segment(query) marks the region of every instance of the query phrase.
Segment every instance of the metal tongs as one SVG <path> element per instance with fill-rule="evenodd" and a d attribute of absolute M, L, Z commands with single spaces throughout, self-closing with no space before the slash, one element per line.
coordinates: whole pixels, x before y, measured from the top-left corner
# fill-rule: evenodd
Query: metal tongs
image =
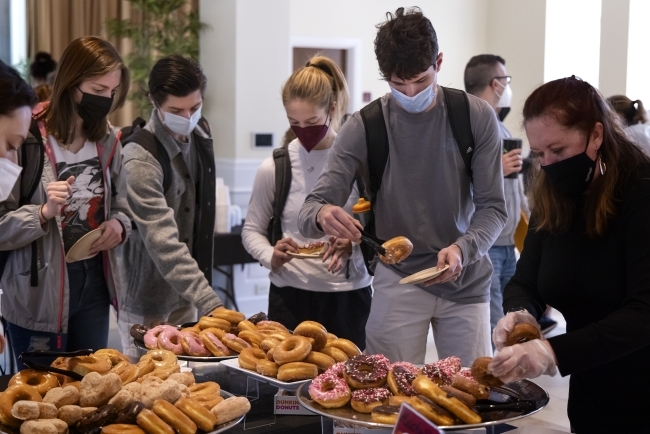
<path fill-rule="evenodd" d="M 382 241 L 364 231 L 363 229 L 359 229 L 361 236 L 362 241 L 364 242 L 376 251 L 379 255 L 384 256 L 386 255 L 386 249 L 381 245 L 386 241 Z"/>
<path fill-rule="evenodd" d="M 46 357 L 68 357 L 83 356 L 93 354 L 95 350 L 89 349 L 84 349 L 82 350 L 68 352 L 46 351 L 39 351 L 23 352 L 18 358 L 19 362 L 20 362 L 32 369 L 42 371 L 55 373 L 67 376 L 79 381 L 83 379 L 83 376 L 75 372 L 57 368 L 51 366 L 38 363 L 29 359 L 33 358 Z"/>

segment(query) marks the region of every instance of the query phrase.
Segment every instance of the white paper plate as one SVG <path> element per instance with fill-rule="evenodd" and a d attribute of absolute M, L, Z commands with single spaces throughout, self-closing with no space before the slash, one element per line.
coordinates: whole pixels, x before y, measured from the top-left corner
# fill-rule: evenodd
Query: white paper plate
<path fill-rule="evenodd" d="M 421 271 L 411 275 L 404 278 L 399 281 L 400 284 L 419 284 L 425 282 L 434 278 L 438 276 L 448 269 L 450 265 L 446 265 L 442 268 L 434 267 L 427 269 Z"/>
<path fill-rule="evenodd" d="M 224 360 L 220 363 L 230 369 L 240 371 L 246 375 L 254 378 L 258 381 L 267 383 L 276 387 L 281 388 L 287 390 L 297 390 L 301 385 L 312 380 L 303 380 L 291 382 L 287 382 L 281 381 L 276 378 L 268 377 L 263 375 L 256 372 L 245 369 L 240 366 L 237 358 L 234 359 Z"/>
<path fill-rule="evenodd" d="M 318 258 L 324 256 L 328 249 L 329 245 L 328 243 L 325 243 L 322 248 L 323 249 L 319 252 L 310 254 L 298 253 L 287 252 L 287 255 L 288 254 L 295 258 L 302 259 Z"/>
<path fill-rule="evenodd" d="M 67 263 L 71 263 L 91 258 L 98 254 L 89 255 L 90 248 L 96 240 L 97 241 L 101 236 L 104 230 L 100 229 L 96 229 L 89 232 L 79 239 L 69 250 L 65 258 Z"/>

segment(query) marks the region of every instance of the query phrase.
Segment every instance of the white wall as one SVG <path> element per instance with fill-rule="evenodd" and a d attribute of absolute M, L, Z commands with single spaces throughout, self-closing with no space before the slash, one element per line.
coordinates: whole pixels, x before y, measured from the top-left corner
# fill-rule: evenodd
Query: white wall
<path fill-rule="evenodd" d="M 625 94 L 627 85 L 628 51 L 623 48 L 628 46 L 628 35 L 631 30 L 628 25 L 628 21 L 631 12 L 630 5 L 630 0 L 602 0 L 601 34 L 600 41 L 600 68 L 599 89 L 606 97 L 616 94 Z M 643 31 L 647 23 L 647 15 L 643 18 Z M 642 40 L 645 52 L 645 36 Z"/>

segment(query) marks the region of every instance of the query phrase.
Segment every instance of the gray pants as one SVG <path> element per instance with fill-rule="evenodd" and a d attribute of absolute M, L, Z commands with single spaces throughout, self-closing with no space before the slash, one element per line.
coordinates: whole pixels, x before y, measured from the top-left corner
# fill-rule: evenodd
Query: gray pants
<path fill-rule="evenodd" d="M 490 316 L 489 303 L 461 304 L 440 298 L 429 293 L 414 285 L 401 285 L 397 282 L 402 278 L 390 268 L 379 264 L 376 269 L 373 283 L 374 291 L 370 314 L 366 327 L 367 354 L 383 354 L 393 362 L 406 361 L 416 364 L 424 364 L 429 323 L 431 325 L 439 359 L 451 356 L 457 356 L 461 358 L 463 366 L 470 366 L 477 357 L 492 355 L 489 320 Z"/>
<path fill-rule="evenodd" d="M 143 324 L 149 326 L 154 321 L 163 321 L 178 325 L 197 320 L 197 310 L 192 304 L 175 310 L 165 317 L 157 316 L 146 316 L 120 311 L 118 321 L 118 327 L 121 339 L 122 347 L 122 352 L 130 358 L 134 364 L 146 351 L 138 349 L 134 344 L 130 332 L 131 327 L 136 324 Z"/>

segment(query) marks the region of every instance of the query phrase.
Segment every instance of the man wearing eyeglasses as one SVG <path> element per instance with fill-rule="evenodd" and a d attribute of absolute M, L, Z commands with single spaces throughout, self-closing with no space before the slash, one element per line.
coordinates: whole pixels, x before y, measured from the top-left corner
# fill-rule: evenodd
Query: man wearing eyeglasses
<path fill-rule="evenodd" d="M 503 289 L 514 274 L 516 265 L 514 238 L 514 234 L 520 219 L 520 209 L 528 214 L 527 204 L 519 177 L 507 177 L 512 174 L 521 172 L 523 165 L 521 149 L 513 149 L 502 154 L 502 167 L 504 179 L 504 193 L 508 217 L 505 226 L 500 235 L 488 252 L 494 268 L 490 291 L 490 322 L 492 330 L 503 315 L 502 303 L 503 299 Z M 512 97 L 510 85 L 511 78 L 507 73 L 504 59 L 500 56 L 488 54 L 483 54 L 472 57 L 466 66 L 464 78 L 466 92 L 484 100 L 497 112 L 501 112 L 505 109 L 509 110 Z M 502 121 L 503 117 L 499 116 L 499 127 L 501 140 L 513 137 Z"/>

